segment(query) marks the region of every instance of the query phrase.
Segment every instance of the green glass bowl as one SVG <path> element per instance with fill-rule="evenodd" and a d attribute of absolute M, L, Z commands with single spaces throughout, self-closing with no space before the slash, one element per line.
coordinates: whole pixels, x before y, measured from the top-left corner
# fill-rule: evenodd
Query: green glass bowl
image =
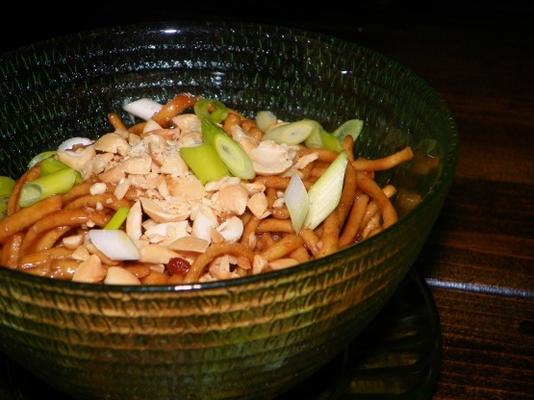
<path fill-rule="evenodd" d="M 432 151 L 440 160 L 438 167 L 423 178 L 413 175 L 409 165 L 378 176 L 382 183 L 390 181 L 402 189 L 417 191 L 424 196 L 421 204 L 386 231 L 362 243 L 325 258 L 282 271 L 224 282 L 158 287 L 112 287 L 50 280 L 0 268 L 0 350 L 57 388 L 79 399 L 199 399 L 270 398 L 304 379 L 339 353 L 373 318 L 395 290 L 417 256 L 439 212 L 451 182 L 457 157 L 458 136 L 448 109 L 432 89 L 408 69 L 368 49 L 317 34 L 267 26 L 218 23 L 173 23 L 101 30 L 51 40 L 0 56 L 0 175 L 19 176 L 34 153 L 55 148 L 63 139 L 73 136 L 94 137 L 110 130 L 105 117 L 108 111 L 119 111 L 123 102 L 145 96 L 164 101 L 182 90 L 217 98 L 250 115 L 267 108 L 286 120 L 312 116 L 330 130 L 345 120 L 357 117 L 366 121 L 356 152 L 367 157 L 384 156 L 408 144 L 418 151 Z"/>

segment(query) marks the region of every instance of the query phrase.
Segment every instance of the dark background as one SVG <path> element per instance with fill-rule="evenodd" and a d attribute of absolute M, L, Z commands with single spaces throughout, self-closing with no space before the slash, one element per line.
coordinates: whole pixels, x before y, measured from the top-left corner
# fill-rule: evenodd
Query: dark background
<path fill-rule="evenodd" d="M 49 1 L 37 4 L 21 2 L 9 5 L 3 12 L 3 20 L 0 24 L 0 51 L 2 52 L 55 36 L 102 27 L 157 21 L 217 19 L 234 20 L 283 25 L 327 33 L 372 47 L 387 48 L 396 30 L 406 27 L 425 26 L 451 26 L 495 33 L 510 30 L 528 31 L 534 12 L 534 8 L 529 1 L 500 1 L 496 2 L 482 1 L 407 1 L 393 0 L 361 1 L 319 0 L 315 5 L 311 2 L 273 1 L 232 1 L 174 0 L 166 3 L 156 2 L 145 2 L 141 5 L 125 1 L 107 4 L 93 1 L 67 2 L 60 7 Z M 479 40 L 492 40 L 491 34 L 485 33 Z"/>
<path fill-rule="evenodd" d="M 316 0 L 317 3 L 285 0 L 242 1 L 228 0 L 188 0 L 155 1 L 138 4 L 126 1 L 105 3 L 91 0 L 66 2 L 58 7 L 52 1 L 30 4 L 19 0 L 4 11 L 0 26 L 0 53 L 53 37 L 86 30 L 147 22 L 193 20 L 227 20 L 280 25 L 314 31 L 338 37 L 374 49 L 411 68 L 449 100 L 447 93 L 463 96 L 464 101 L 469 100 L 475 90 L 483 96 L 499 97 L 511 95 L 520 102 L 534 90 L 534 74 L 531 68 L 534 50 L 534 0 L 495 1 L 467 0 L 462 1 L 350 0 Z"/>

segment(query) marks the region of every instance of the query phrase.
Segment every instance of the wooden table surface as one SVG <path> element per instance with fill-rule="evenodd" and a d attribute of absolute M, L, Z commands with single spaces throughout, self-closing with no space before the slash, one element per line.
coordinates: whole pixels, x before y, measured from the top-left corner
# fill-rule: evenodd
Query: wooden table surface
<path fill-rule="evenodd" d="M 464 13 L 448 9 L 449 4 L 435 7 L 419 4 L 417 9 L 402 7 L 392 0 L 362 7 L 358 12 L 330 8 L 323 10 L 321 17 L 280 13 L 266 5 L 264 18 L 244 18 L 251 20 L 294 26 L 330 34 L 368 46 L 408 66 L 430 83 L 446 100 L 455 117 L 461 137 L 460 158 L 454 183 L 441 215 L 417 263 L 417 267 L 431 285 L 440 316 L 443 342 L 443 360 L 434 400 L 468 399 L 513 400 L 534 399 L 534 31 L 528 27 L 530 7 L 518 8 L 499 4 L 479 17 L 481 7 L 463 5 Z M 43 37 L 114 23 L 110 13 L 101 13 L 101 24 L 94 14 L 83 20 L 56 19 L 57 24 L 33 19 Z M 148 14 L 148 19 L 168 19 L 198 15 L 198 10 L 191 6 L 182 14 Z M 4 43 L 4 49 L 35 40 L 18 37 L 19 42 Z M 121 23 L 126 23 L 133 13 L 122 15 Z M 211 12 L 232 15 L 219 7 Z M 428 13 L 422 13 L 419 7 L 428 7 Z M 237 13 L 236 17 L 243 20 L 243 14 Z"/>

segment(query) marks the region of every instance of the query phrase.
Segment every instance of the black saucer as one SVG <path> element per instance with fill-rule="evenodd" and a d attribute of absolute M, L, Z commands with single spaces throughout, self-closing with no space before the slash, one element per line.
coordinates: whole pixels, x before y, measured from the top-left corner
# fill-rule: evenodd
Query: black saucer
<path fill-rule="evenodd" d="M 309 379 L 280 397 L 279 400 L 302 398 L 312 400 L 329 400 L 333 399 L 348 400 L 409 400 L 431 399 L 440 361 L 441 342 L 438 316 L 429 290 L 425 281 L 413 270 L 401 285 L 386 307 L 358 339 L 353 342 L 343 353 Z M 73 400 L 58 392 L 19 366 L 0 355 L 0 400 L 35 400 L 40 399 Z"/>

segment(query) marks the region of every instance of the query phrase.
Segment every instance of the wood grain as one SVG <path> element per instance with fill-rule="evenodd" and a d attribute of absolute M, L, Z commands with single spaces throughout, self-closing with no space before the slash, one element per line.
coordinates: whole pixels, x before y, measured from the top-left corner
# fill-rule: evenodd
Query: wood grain
<path fill-rule="evenodd" d="M 443 337 L 444 360 L 439 380 L 435 399 L 519 399 L 524 400 L 533 398 L 534 389 L 534 304 L 531 299 L 524 299 L 512 297 L 504 297 L 461 291 L 434 289 L 433 293 L 437 304 Z"/>
<path fill-rule="evenodd" d="M 438 283 L 449 283 L 490 286 L 497 292 L 506 293 L 515 290 L 517 295 L 534 296 L 534 201 L 529 202 L 531 187 L 524 185 L 496 182 L 488 184 L 474 180 L 463 180 L 457 179 L 452 188 L 441 215 L 420 257 L 420 261 L 425 275 Z"/>

